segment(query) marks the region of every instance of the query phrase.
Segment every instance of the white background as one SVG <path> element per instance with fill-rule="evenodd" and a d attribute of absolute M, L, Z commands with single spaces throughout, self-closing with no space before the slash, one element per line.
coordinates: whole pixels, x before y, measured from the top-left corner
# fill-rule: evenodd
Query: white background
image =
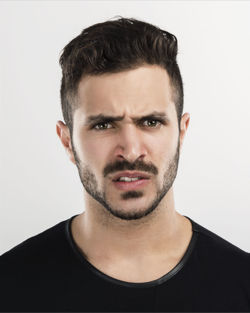
<path fill-rule="evenodd" d="M 191 117 L 180 160 L 177 178 L 174 185 L 176 206 L 176 210 L 246 251 L 250 252 L 250 165 L 250 91 L 250 2 L 238 1 L 100 1 L 0 1 L 0 36 L 1 40 L 0 59 L 0 99 L 1 103 L 0 120 L 1 131 L 0 206 L 0 254 L 6 251 L 26 239 L 84 210 L 82 187 L 76 167 L 69 161 L 56 133 L 56 121 L 62 119 L 59 94 L 61 75 L 61 70 L 58 62 L 61 51 L 65 45 L 85 28 L 95 23 L 104 21 L 118 15 L 137 18 L 154 24 L 176 35 L 179 43 L 179 52 L 178 59 L 184 83 L 185 100 L 183 113 L 189 112 Z"/>

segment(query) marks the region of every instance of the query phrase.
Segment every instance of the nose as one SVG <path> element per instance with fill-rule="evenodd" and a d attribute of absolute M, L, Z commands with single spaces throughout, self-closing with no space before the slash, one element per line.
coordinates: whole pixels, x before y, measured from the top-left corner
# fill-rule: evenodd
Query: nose
<path fill-rule="evenodd" d="M 143 142 L 142 134 L 138 133 L 141 132 L 135 127 L 137 126 L 129 124 L 125 126 L 124 126 L 119 135 L 118 140 L 118 144 L 116 150 L 116 157 L 121 159 L 125 159 L 129 162 L 132 163 L 136 161 L 137 159 L 142 158 L 146 156 L 146 150 L 145 146 Z"/>

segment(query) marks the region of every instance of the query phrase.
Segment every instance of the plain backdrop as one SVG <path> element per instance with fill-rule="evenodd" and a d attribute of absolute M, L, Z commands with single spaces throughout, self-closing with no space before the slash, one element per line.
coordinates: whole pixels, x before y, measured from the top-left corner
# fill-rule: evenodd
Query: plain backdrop
<path fill-rule="evenodd" d="M 56 134 L 56 121 L 62 119 L 59 96 L 61 71 L 58 61 L 62 48 L 85 28 L 93 24 L 111 19 L 118 15 L 137 18 L 160 27 L 176 35 L 179 43 L 178 61 L 183 78 L 185 98 L 183 113 L 190 112 L 190 122 L 180 159 L 177 177 L 174 184 L 176 210 L 244 250 L 250 251 L 250 117 L 250 3 L 245 1 L 64 1 L 0 1 L 0 32 L 1 38 L 0 61 L 0 128 L 1 155 L 0 182 L 0 254 L 29 238 L 62 221 L 85 210 L 82 188 L 76 167 L 70 162 Z"/>

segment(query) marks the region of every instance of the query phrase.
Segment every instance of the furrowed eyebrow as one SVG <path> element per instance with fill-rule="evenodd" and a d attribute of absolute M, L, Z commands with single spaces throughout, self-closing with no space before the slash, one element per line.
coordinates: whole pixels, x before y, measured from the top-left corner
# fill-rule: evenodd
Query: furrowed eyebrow
<path fill-rule="evenodd" d="M 86 120 L 85 126 L 86 125 L 88 125 L 94 123 L 106 121 L 112 122 L 124 120 L 124 116 L 113 116 L 102 114 L 97 114 L 99 115 L 95 115 L 89 116 Z M 144 121 L 142 120 L 151 119 L 155 119 L 159 118 L 165 120 L 166 122 L 170 122 L 170 120 L 167 116 L 165 112 L 163 112 L 153 111 L 153 112 L 147 115 L 138 117 L 134 117 L 132 118 L 133 122 Z"/>

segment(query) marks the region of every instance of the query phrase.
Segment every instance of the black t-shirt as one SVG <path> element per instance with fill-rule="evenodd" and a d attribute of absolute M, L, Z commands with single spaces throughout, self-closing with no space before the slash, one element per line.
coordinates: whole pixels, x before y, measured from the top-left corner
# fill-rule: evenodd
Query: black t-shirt
<path fill-rule="evenodd" d="M 178 312 L 209 311 L 220 311 L 229 312 L 250 311 L 250 253 L 244 251 L 188 218 L 192 222 L 193 234 L 190 243 L 182 259 L 173 269 L 157 280 L 143 283 L 130 283 L 113 278 L 103 273 L 89 263 L 74 242 L 71 232 L 71 221 L 76 215 L 62 222 L 27 240 L 0 256 L 0 311 L 41 311 L 46 312 L 89 311 L 103 312 L 112 311 L 120 312 L 131 311 L 174 311 Z"/>

